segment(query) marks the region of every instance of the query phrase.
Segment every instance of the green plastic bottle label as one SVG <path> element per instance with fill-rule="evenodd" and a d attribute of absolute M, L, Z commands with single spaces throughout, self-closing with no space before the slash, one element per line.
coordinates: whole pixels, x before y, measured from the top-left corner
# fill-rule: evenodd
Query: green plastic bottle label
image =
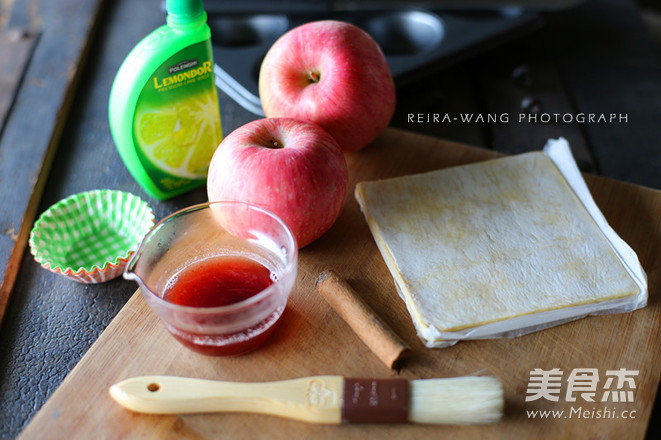
<path fill-rule="evenodd" d="M 210 42 L 206 41 L 192 45 L 172 56 L 157 69 L 143 88 L 137 102 L 133 130 L 133 136 L 139 158 L 148 175 L 162 191 L 167 192 L 190 189 L 201 185 L 205 182 L 211 157 L 222 138 L 220 118 Z"/>

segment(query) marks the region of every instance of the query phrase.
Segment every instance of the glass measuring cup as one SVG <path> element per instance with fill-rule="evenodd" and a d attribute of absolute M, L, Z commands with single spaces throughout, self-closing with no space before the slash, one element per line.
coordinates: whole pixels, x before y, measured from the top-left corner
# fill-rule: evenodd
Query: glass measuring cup
<path fill-rule="evenodd" d="M 144 297 L 172 335 L 181 343 L 193 350 L 207 355 L 224 356 L 238 355 L 254 350 L 265 342 L 273 331 L 283 312 L 296 278 L 298 249 L 295 240 L 290 230 L 277 216 L 259 207 L 241 202 L 207 202 L 178 211 L 157 223 L 145 237 L 124 271 L 124 278 L 137 282 Z M 255 265 L 269 271 L 270 284 L 246 298 L 233 301 L 222 301 L 222 305 L 200 306 L 187 303 L 172 301 L 169 296 L 177 284 L 195 270 L 201 275 L 209 271 L 203 265 L 211 267 L 210 262 L 223 263 L 224 259 L 250 261 Z M 205 283 L 210 278 L 204 277 L 197 282 Z M 243 275 L 234 276 L 240 283 Z M 218 291 L 219 296 L 227 293 Z M 193 287 L 192 296 L 197 291 Z"/>

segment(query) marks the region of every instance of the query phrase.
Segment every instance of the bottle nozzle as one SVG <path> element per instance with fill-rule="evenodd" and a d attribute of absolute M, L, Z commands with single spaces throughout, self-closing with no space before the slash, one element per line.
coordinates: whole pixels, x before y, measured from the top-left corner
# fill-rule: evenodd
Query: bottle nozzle
<path fill-rule="evenodd" d="M 166 9 L 168 14 L 168 18 L 180 23 L 190 22 L 199 20 L 205 13 L 203 5 L 203 0 L 166 0 Z"/>

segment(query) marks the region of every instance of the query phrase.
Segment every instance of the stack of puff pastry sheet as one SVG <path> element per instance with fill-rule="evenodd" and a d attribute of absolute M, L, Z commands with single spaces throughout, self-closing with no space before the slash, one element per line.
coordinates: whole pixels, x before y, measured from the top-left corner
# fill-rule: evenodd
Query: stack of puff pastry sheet
<path fill-rule="evenodd" d="M 564 139 L 549 141 L 544 150 L 420 174 L 357 184 L 355 194 L 377 244 L 394 279 L 399 294 L 405 302 L 419 336 L 428 347 L 445 347 L 460 340 L 517 336 L 592 314 L 626 312 L 645 306 L 647 299 L 647 279 L 635 253 L 610 227 L 594 202 Z"/>

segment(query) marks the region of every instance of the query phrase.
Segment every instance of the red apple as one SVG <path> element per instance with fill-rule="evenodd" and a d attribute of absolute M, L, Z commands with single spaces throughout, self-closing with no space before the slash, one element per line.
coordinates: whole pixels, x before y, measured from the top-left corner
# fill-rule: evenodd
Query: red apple
<path fill-rule="evenodd" d="M 259 91 L 263 109 L 267 117 L 288 117 L 315 122 L 328 131 L 336 140 L 345 153 L 353 152 L 369 144 L 389 123 L 395 110 L 396 96 L 394 82 L 384 54 L 371 36 L 357 26 L 340 21 L 324 20 L 305 24 L 292 29 L 279 38 L 268 51 L 261 65 L 259 76 Z"/>
<path fill-rule="evenodd" d="M 267 118 L 251 122 L 233 131 L 222 141 L 212 157 L 208 174 L 207 189 L 209 201 L 240 201 L 259 205 L 280 217 L 291 230 L 300 249 L 323 235 L 334 223 L 342 210 L 348 190 L 348 173 L 345 158 L 334 138 L 319 126 L 314 123 L 287 118 Z"/>

